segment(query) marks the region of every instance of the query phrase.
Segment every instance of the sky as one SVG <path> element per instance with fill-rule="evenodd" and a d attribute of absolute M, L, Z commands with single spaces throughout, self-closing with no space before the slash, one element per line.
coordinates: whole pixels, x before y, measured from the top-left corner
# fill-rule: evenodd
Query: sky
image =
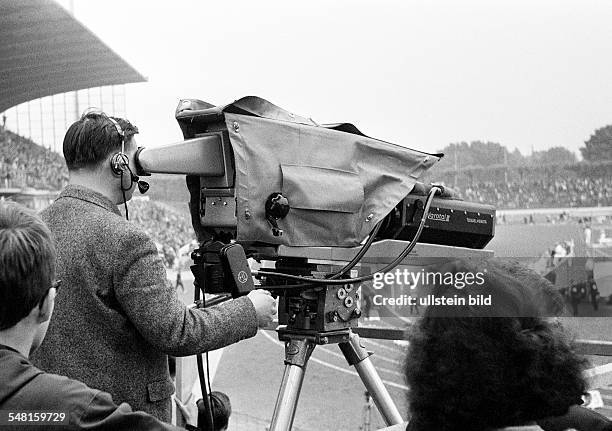
<path fill-rule="evenodd" d="M 180 98 L 196 98 L 215 104 L 225 104 L 247 95 L 259 96 L 283 108 L 322 123 L 351 122 L 369 136 L 431 153 L 453 142 L 480 140 L 497 142 L 526 154 L 559 145 L 576 152 L 596 129 L 612 122 L 612 2 L 600 0 L 494 1 L 487 0 L 315 1 L 198 1 L 72 0 L 75 16 L 148 79 L 147 83 L 127 85 L 127 111 L 129 119 L 140 128 L 139 145 L 154 147 L 183 139 L 173 114 Z"/>

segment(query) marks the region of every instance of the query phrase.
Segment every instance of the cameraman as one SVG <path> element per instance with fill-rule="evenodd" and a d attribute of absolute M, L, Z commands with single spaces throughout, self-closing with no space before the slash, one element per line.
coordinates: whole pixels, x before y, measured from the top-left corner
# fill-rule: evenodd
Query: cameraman
<path fill-rule="evenodd" d="M 102 113 L 87 113 L 69 128 L 64 139 L 63 150 L 70 177 L 69 183 L 57 200 L 41 214 L 54 236 L 58 253 L 57 272 L 65 285 L 56 300 L 57 316 L 50 324 L 48 336 L 33 359 L 41 368 L 79 380 L 110 393 L 116 401 L 129 403 L 134 409 L 147 412 L 166 422 L 171 418 L 171 395 L 175 390 L 169 376 L 167 355 L 186 356 L 217 349 L 255 335 L 259 326 L 269 325 L 276 311 L 276 301 L 264 290 L 253 291 L 247 296 L 207 309 L 190 309 L 177 298 L 175 289 L 167 280 L 165 270 L 154 243 L 138 226 L 123 219 L 116 205 L 130 200 L 138 178 L 134 176 L 137 128 L 124 119 L 109 117 Z"/>
<path fill-rule="evenodd" d="M 0 393 L 1 429 L 21 429 L 25 424 L 27 429 L 86 430 L 174 430 L 178 429 L 142 412 L 133 412 L 128 404 L 116 405 L 108 393 L 92 389 L 80 382 L 62 376 L 46 373 L 30 363 L 28 357 L 43 341 L 54 307 L 54 303 L 60 282 L 54 281 L 56 254 L 49 230 L 35 214 L 17 204 L 0 202 Z M 25 411 L 38 411 L 51 412 L 66 415 L 62 425 L 55 423 L 39 423 L 13 419 L 8 413 L 18 414 Z"/>

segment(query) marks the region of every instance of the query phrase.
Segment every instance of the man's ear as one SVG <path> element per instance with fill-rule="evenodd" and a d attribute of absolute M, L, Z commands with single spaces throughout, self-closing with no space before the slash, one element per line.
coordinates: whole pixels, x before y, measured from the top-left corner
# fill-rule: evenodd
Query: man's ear
<path fill-rule="evenodd" d="M 55 288 L 50 288 L 42 303 L 37 307 L 38 311 L 37 319 L 37 323 L 44 323 L 50 319 L 53 312 L 54 307 L 55 297 L 57 292 Z"/>

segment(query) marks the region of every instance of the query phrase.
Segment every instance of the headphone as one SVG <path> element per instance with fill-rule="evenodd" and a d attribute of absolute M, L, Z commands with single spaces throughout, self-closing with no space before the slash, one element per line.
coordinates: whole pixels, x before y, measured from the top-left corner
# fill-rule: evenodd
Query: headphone
<path fill-rule="evenodd" d="M 121 151 L 116 153 L 112 156 L 110 161 L 111 169 L 114 174 L 122 176 L 127 169 L 129 172 L 131 183 L 137 183 L 140 193 L 143 194 L 149 189 L 149 184 L 139 179 L 132 171 L 129 166 L 129 158 L 125 152 L 125 133 L 119 123 L 111 117 L 106 116 L 107 118 L 112 124 L 121 138 Z M 128 191 L 131 187 L 124 189 L 122 180 L 121 185 L 122 192 Z"/>
<path fill-rule="evenodd" d="M 121 138 L 121 151 L 113 155 L 110 162 L 112 172 L 117 175 L 122 175 L 127 168 L 129 171 L 129 159 L 125 151 L 125 134 L 122 128 L 118 122 L 114 119 L 110 117 L 106 117 L 113 125 Z"/>

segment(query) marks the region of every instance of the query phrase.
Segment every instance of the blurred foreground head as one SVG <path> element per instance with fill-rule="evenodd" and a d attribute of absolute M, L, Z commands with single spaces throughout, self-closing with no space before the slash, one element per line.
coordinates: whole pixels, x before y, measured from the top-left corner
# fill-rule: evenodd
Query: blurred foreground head
<path fill-rule="evenodd" d="M 231 413 L 232 412 L 230 399 L 225 393 L 217 391 L 213 391 L 210 395 L 211 404 L 214 426 L 214 431 L 223 431 L 227 430 Z M 204 431 L 206 422 L 204 410 L 204 403 L 202 399 L 197 401 L 198 409 L 198 427 Z"/>
<path fill-rule="evenodd" d="M 53 281 L 55 276 L 56 253 L 49 229 L 34 212 L 13 202 L 0 202 L 0 336 L 9 335 L 7 331 L 12 331 L 11 336 L 33 336 L 31 351 L 37 348 L 43 340 L 53 308 L 56 286 Z"/>
<path fill-rule="evenodd" d="M 491 295 L 491 305 L 430 306 L 410 336 L 410 345 L 406 362 L 406 376 L 409 390 L 412 430 L 485 430 L 524 425 L 542 418 L 564 414 L 569 406 L 582 403 L 581 396 L 586 390 L 582 374 L 586 361 L 572 352 L 569 339 L 561 326 L 549 318 L 561 314 L 564 308 L 562 298 L 549 282 L 534 272 L 516 263 L 505 260 L 492 259 L 485 262 L 456 261 L 439 269 L 443 273 L 458 275 L 472 272 L 484 274 L 482 284 L 457 289 L 447 285 L 436 285 L 432 293 L 439 297 L 467 298 L 471 295 Z"/>

